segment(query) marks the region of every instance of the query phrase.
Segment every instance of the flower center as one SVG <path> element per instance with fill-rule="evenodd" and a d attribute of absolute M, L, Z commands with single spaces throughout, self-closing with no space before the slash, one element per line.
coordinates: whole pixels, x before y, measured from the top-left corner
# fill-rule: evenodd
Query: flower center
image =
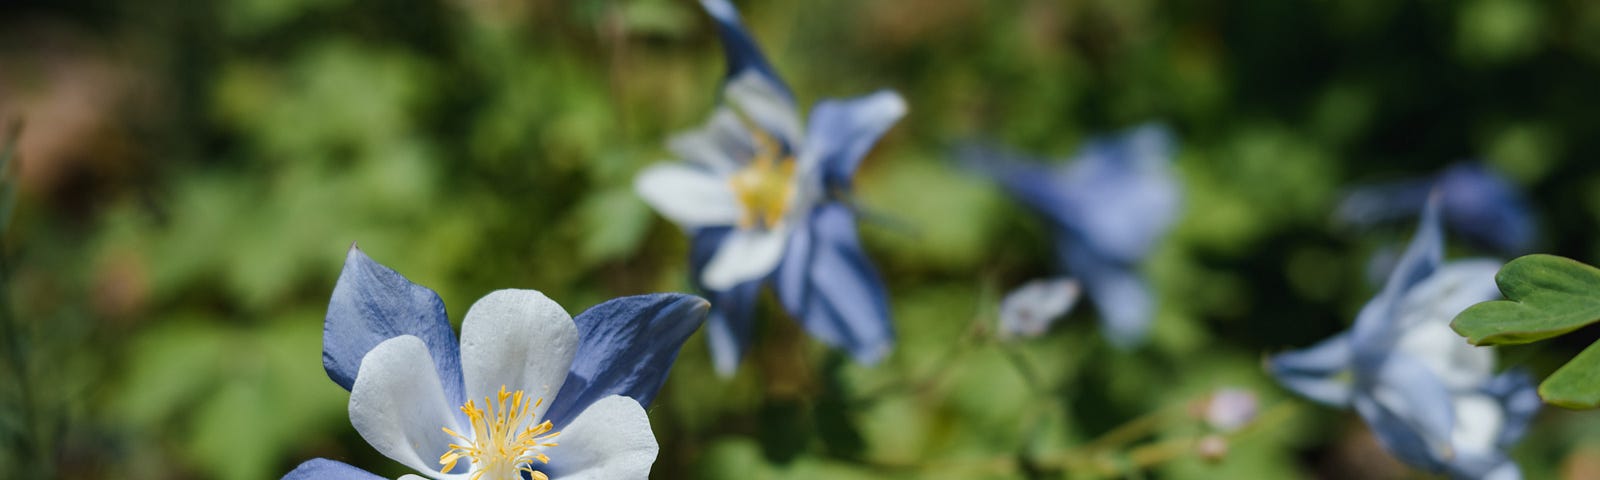
<path fill-rule="evenodd" d="M 442 429 L 461 443 L 449 444 L 450 450 L 439 458 L 443 472 L 450 472 L 462 458 L 468 459 L 471 465 L 470 480 L 517 480 L 525 471 L 535 480 L 549 480 L 544 473 L 533 470 L 533 461 L 549 464 L 549 457 L 542 452 L 545 448 L 557 446 L 552 440 L 561 432 L 552 432 L 553 424 L 548 420 L 536 424 L 533 410 L 542 405 L 542 398 L 532 400 L 520 390 L 508 393 L 504 385 L 495 396 L 484 398 L 481 410 L 471 399 L 459 409 L 467 415 L 472 427 L 471 438 L 447 428 Z"/>
<path fill-rule="evenodd" d="M 793 182 L 795 164 L 793 156 L 785 155 L 779 143 L 760 128 L 751 128 L 756 144 L 756 152 L 749 164 L 729 177 L 730 186 L 744 210 L 739 222 L 740 228 L 770 228 L 780 221 L 796 188 Z"/>

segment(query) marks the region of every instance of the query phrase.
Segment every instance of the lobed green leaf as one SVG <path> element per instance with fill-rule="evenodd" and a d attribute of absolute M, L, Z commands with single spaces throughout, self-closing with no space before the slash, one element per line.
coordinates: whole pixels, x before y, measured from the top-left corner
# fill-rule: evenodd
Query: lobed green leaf
<path fill-rule="evenodd" d="M 1505 265 L 1496 276 L 1498 286 L 1507 299 L 1480 303 L 1465 310 L 1454 319 L 1451 327 L 1475 345 L 1497 345 L 1522 344 L 1558 336 L 1600 320 L 1600 270 L 1571 259 L 1550 255 L 1536 254 L 1518 258 Z"/>

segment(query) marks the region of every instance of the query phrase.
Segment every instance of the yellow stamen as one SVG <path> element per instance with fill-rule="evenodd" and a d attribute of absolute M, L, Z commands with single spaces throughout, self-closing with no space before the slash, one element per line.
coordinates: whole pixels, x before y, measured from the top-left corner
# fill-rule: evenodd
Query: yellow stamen
<path fill-rule="evenodd" d="M 757 149 L 754 156 L 747 166 L 730 176 L 729 183 L 737 200 L 745 209 L 738 224 L 742 228 L 770 228 L 782 219 L 795 189 L 793 181 L 795 170 L 795 162 L 792 155 L 787 155 L 780 144 L 762 129 L 751 126 Z"/>
<path fill-rule="evenodd" d="M 470 480 L 513 480 L 521 477 L 520 473 L 526 472 L 535 480 L 548 480 L 547 476 L 532 469 L 534 461 L 548 465 L 550 458 L 541 450 L 559 445 L 553 441 L 561 432 L 552 432 L 553 424 L 548 420 L 535 424 L 535 410 L 542 405 L 542 398 L 530 401 L 521 389 L 510 393 L 504 385 L 495 396 L 483 398 L 484 408 L 480 409 L 471 399 L 459 409 L 468 416 L 472 429 L 471 438 L 446 427 L 442 430 L 460 442 L 449 444 L 450 450 L 440 456 L 441 471 L 450 472 L 462 458 L 470 461 Z"/>

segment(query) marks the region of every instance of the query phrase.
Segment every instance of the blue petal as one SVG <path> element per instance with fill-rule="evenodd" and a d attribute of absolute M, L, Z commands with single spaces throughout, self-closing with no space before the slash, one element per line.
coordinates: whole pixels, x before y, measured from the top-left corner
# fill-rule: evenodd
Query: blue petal
<path fill-rule="evenodd" d="M 460 404 L 465 402 L 458 344 L 441 298 L 430 289 L 414 284 L 396 272 L 370 259 L 358 248 L 352 246 L 333 292 L 325 321 L 323 363 L 330 378 L 347 390 L 351 388 L 363 357 L 376 345 L 391 338 L 403 335 L 413 335 L 423 340 L 429 350 L 450 404 Z"/>
<path fill-rule="evenodd" d="M 1347 333 L 1342 333 L 1302 350 L 1282 353 L 1267 359 L 1268 372 L 1284 387 L 1318 403 L 1336 407 L 1347 407 L 1351 401 L 1353 390 L 1352 351 Z"/>
<path fill-rule="evenodd" d="M 807 225 L 799 226 L 790 240 L 785 257 L 777 272 L 777 287 L 780 300 L 812 336 L 828 344 L 849 350 L 858 362 L 871 365 L 886 355 L 893 341 L 885 288 L 860 246 L 856 234 L 855 215 L 847 206 L 837 203 L 827 203 L 815 208 Z"/>
<path fill-rule="evenodd" d="M 1352 329 L 1358 362 L 1373 364 L 1380 362 L 1398 337 L 1396 311 L 1408 291 L 1433 274 L 1443 260 L 1443 236 L 1440 224 L 1440 195 L 1434 194 L 1426 204 L 1416 233 L 1389 277 L 1382 291 L 1362 308 Z"/>
<path fill-rule="evenodd" d="M 1353 397 L 1353 404 L 1383 448 L 1398 460 L 1415 468 L 1435 473 L 1442 472 L 1445 466 L 1441 459 L 1431 450 L 1426 440 L 1393 412 L 1383 407 L 1370 395 L 1358 394 Z"/>
<path fill-rule="evenodd" d="M 703 228 L 695 232 L 691 241 L 691 272 L 696 288 L 704 292 L 712 305 L 707 325 L 707 336 L 716 372 L 725 377 L 733 375 L 752 336 L 755 307 L 763 279 L 742 283 L 727 291 L 716 291 L 705 288 L 700 281 L 702 271 L 731 229 L 730 227 Z"/>
<path fill-rule="evenodd" d="M 1104 334 L 1111 344 L 1120 348 L 1131 348 L 1144 341 L 1154 318 L 1154 298 L 1145 282 L 1139 275 L 1136 265 L 1126 264 L 1099 254 L 1089 249 L 1084 242 L 1076 241 L 1066 235 L 1058 235 L 1058 247 L 1063 253 L 1069 271 L 1083 282 L 1085 290 L 1093 301 L 1100 315 Z"/>
<path fill-rule="evenodd" d="M 1040 162 L 998 149 L 970 146 L 961 154 L 966 161 L 994 177 L 1017 199 L 1099 254 L 1123 263 L 1135 263 L 1145 257 L 1175 221 L 1181 205 L 1181 192 L 1170 166 L 1174 150 L 1171 133 L 1163 127 L 1151 124 L 1138 127 L 1118 137 L 1094 140 L 1085 145 L 1069 164 L 1059 170 L 1046 167 Z"/>
<path fill-rule="evenodd" d="M 1451 444 L 1455 418 L 1455 409 L 1451 393 L 1441 380 L 1423 363 L 1407 355 L 1396 353 L 1388 356 L 1387 360 L 1377 371 L 1367 375 L 1358 371 L 1358 384 L 1361 391 L 1355 402 L 1358 410 L 1384 446 L 1403 461 L 1431 471 L 1438 471 L 1453 454 Z"/>
<path fill-rule="evenodd" d="M 1128 263 L 1137 262 L 1146 256 L 1175 221 L 1180 207 L 1180 189 L 1170 166 L 1174 151 L 1172 136 L 1164 127 L 1152 124 L 1138 127 L 1116 138 L 1096 140 L 1087 145 L 1059 175 L 1065 201 L 1060 216 L 1066 220 L 1066 227 L 1100 254 Z"/>
<path fill-rule="evenodd" d="M 1474 163 L 1460 163 L 1449 168 L 1440 175 L 1437 188 L 1442 191 L 1445 217 L 1451 228 L 1468 240 L 1506 254 L 1526 253 L 1532 246 L 1534 238 L 1534 227 L 1529 207 L 1518 191 L 1505 180 L 1483 165 Z"/>
<path fill-rule="evenodd" d="M 545 415 L 565 424 L 595 401 L 610 395 L 633 397 L 642 407 L 648 407 L 661 387 L 684 342 L 704 321 L 709 305 L 705 299 L 685 294 L 653 294 L 617 298 L 588 309 L 574 318 L 579 334 L 579 345 L 566 380 Z"/>
<path fill-rule="evenodd" d="M 723 377 L 729 377 L 735 373 L 753 333 L 753 326 L 755 307 L 762 281 L 749 281 L 722 292 L 708 292 L 713 307 L 707 326 L 707 336 L 716 372 Z"/>
<path fill-rule="evenodd" d="M 1511 370 L 1494 377 L 1482 387 L 1483 391 L 1496 399 L 1500 404 L 1504 412 L 1503 424 L 1497 443 L 1503 448 L 1508 448 L 1518 442 L 1524 435 L 1532 419 L 1542 407 L 1542 402 L 1537 392 L 1536 384 L 1526 372 L 1519 370 Z"/>
<path fill-rule="evenodd" d="M 743 25 L 738 10 L 727 0 L 701 0 L 702 6 L 715 20 L 724 50 L 727 66 L 727 78 L 731 79 L 748 70 L 759 72 L 775 85 L 792 101 L 793 95 L 789 88 L 782 80 Z"/>
<path fill-rule="evenodd" d="M 1442 197 L 1444 220 L 1449 228 L 1469 242 L 1508 255 L 1527 253 L 1536 239 L 1533 219 L 1526 200 L 1516 188 L 1492 170 L 1480 164 L 1465 162 L 1453 165 L 1434 177 L 1369 185 L 1351 190 L 1340 203 L 1335 215 L 1336 221 L 1360 228 L 1366 228 L 1411 217 L 1426 203 L 1430 191 L 1438 190 Z"/>
<path fill-rule="evenodd" d="M 896 92 L 885 90 L 871 94 L 846 100 L 831 100 L 819 102 L 812 110 L 807 134 L 806 154 L 816 156 L 822 170 L 824 184 L 834 188 L 849 188 L 853 176 L 862 158 L 885 132 L 907 112 L 904 99 Z"/>
<path fill-rule="evenodd" d="M 346 480 L 350 479 L 361 480 L 382 480 L 383 478 L 353 466 L 338 461 L 321 458 L 316 458 L 303 463 L 282 477 L 283 480 Z"/>
<path fill-rule="evenodd" d="M 1055 170 L 1039 159 L 1031 158 L 999 146 L 980 144 L 968 144 L 959 149 L 957 155 L 963 163 L 995 179 L 1015 199 L 1061 229 L 1067 230 L 1075 217 L 1068 212 L 1069 202 Z"/>

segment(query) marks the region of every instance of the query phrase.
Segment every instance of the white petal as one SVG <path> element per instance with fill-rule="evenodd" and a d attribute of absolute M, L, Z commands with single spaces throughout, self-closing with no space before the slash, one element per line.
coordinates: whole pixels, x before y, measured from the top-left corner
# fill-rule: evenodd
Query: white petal
<path fill-rule="evenodd" d="M 441 428 L 464 432 L 453 413 L 454 407 L 448 404 L 429 352 L 423 341 L 415 336 L 404 335 L 381 342 L 364 356 L 351 391 L 349 414 L 352 424 L 365 440 L 382 454 L 413 469 L 436 478 L 448 477 L 437 471 L 437 458 L 448 450 L 451 439 Z"/>
<path fill-rule="evenodd" d="M 700 129 L 682 133 L 668 140 L 668 149 L 683 159 L 697 164 L 719 173 L 734 171 L 754 156 L 756 148 L 752 134 L 734 111 L 726 107 L 719 107 L 705 126 Z"/>
<path fill-rule="evenodd" d="M 729 81 L 726 87 L 725 94 L 727 101 L 759 126 L 794 148 L 798 148 L 803 138 L 799 115 L 793 102 L 781 88 L 771 82 L 767 77 L 752 69 L 748 70 Z"/>
<path fill-rule="evenodd" d="M 1079 283 L 1071 278 L 1036 279 L 1027 283 L 1007 295 L 1001 302 L 999 333 L 1003 338 L 1024 337 L 1034 337 L 1043 334 L 1054 322 L 1068 311 L 1078 300 L 1081 290 Z"/>
<path fill-rule="evenodd" d="M 738 229 L 729 233 L 712 258 L 703 273 L 702 281 L 708 289 L 720 291 L 729 289 L 740 283 L 760 278 L 772 272 L 781 260 L 789 231 L 783 227 L 764 230 L 753 230 Z"/>
<path fill-rule="evenodd" d="M 680 164 L 657 164 L 646 168 L 635 180 L 635 190 L 649 204 L 659 212 L 684 228 L 693 228 L 705 226 L 728 225 L 736 223 L 741 214 L 741 209 L 727 179 L 705 170 Z"/>
<path fill-rule="evenodd" d="M 559 445 L 548 450 L 553 463 L 560 466 L 560 480 L 579 480 L 646 479 L 658 453 L 659 447 L 651 429 L 647 414 L 634 399 L 613 395 L 596 401 L 581 413 L 562 431 L 557 439 Z"/>
<path fill-rule="evenodd" d="M 577 329 L 569 314 L 558 304 L 537 291 L 507 289 L 492 292 L 476 302 L 469 310 L 463 323 L 461 345 L 463 376 L 468 399 L 481 401 L 504 388 L 509 391 L 522 390 L 533 397 L 544 399 L 543 405 L 536 409 L 534 418 L 541 418 L 565 380 L 578 344 Z"/>
<path fill-rule="evenodd" d="M 1451 436 L 1451 442 L 1458 454 L 1485 455 L 1492 454 L 1497 446 L 1497 441 L 1504 423 L 1504 409 L 1490 396 L 1478 394 L 1459 395 L 1453 399 L 1456 416 L 1456 424 Z"/>

